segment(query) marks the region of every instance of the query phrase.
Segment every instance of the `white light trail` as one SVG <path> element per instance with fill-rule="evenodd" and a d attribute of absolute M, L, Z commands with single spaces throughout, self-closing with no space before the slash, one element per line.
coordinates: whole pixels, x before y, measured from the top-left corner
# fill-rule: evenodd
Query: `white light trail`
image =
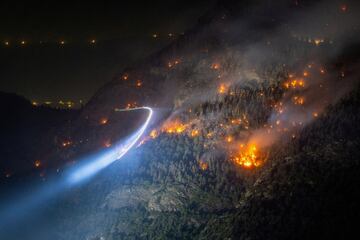
<path fill-rule="evenodd" d="M 5 231 L 9 225 L 18 225 L 20 220 L 25 220 L 32 214 L 36 214 L 35 208 L 40 206 L 46 201 L 53 198 L 58 194 L 67 190 L 73 187 L 94 175 L 117 160 L 121 158 L 134 146 L 144 133 L 152 119 L 153 111 L 150 107 L 138 107 L 140 108 L 126 109 L 116 109 L 117 112 L 124 111 L 147 110 L 149 113 L 145 123 L 133 134 L 129 137 L 121 141 L 105 151 L 85 158 L 77 165 L 65 171 L 64 174 L 65 178 L 57 178 L 49 179 L 48 182 L 33 190 L 19 199 L 14 199 L 7 204 L 0 206 L 0 238 L 2 235 L 2 231 Z"/>

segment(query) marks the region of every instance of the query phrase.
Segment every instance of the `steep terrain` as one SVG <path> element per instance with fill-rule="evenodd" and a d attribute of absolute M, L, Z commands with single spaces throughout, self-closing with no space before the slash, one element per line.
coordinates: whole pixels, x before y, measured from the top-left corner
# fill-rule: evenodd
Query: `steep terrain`
<path fill-rule="evenodd" d="M 217 7 L 199 20 L 199 24 L 162 51 L 124 72 L 99 91 L 71 124 L 65 127 L 59 138 L 71 137 L 74 147 L 57 152 L 60 158 L 67 159 L 100 143 L 99 134 L 87 130 L 112 116 L 115 108 L 142 105 L 152 106 L 160 116 L 139 145 L 123 160 L 115 163 L 90 182 L 60 199 L 45 215 L 53 220 L 48 223 L 52 239 L 310 239 L 343 239 L 355 234 L 359 210 L 359 119 L 360 94 L 358 65 L 360 58 L 358 50 L 359 38 L 358 3 L 349 0 L 349 11 L 343 11 L 339 1 L 219 1 Z M 36 239 L 50 239 L 43 231 Z M 337 18 L 342 18 L 344 25 L 340 24 Z M 117 128 L 113 132 L 122 131 L 118 124 Z M 131 121 L 124 116 L 121 121 Z M 87 138 L 87 144 L 79 141 Z M 323 28 L 325 23 L 332 28 Z M 319 11 L 326 12 L 319 17 Z"/>

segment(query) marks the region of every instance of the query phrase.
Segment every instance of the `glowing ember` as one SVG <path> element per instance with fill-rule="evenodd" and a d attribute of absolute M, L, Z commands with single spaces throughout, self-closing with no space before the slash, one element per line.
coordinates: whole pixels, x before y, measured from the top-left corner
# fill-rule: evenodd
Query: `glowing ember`
<path fill-rule="evenodd" d="M 150 135 L 151 138 L 155 139 L 158 135 L 157 129 L 156 131 L 155 129 L 151 131 L 149 135 Z"/>
<path fill-rule="evenodd" d="M 126 79 L 127 81 L 129 76 L 126 74 L 125 73 L 122 77 L 122 79 L 126 81 Z"/>
<path fill-rule="evenodd" d="M 200 159 L 199 164 L 200 169 L 204 171 L 208 169 L 208 163 L 205 162 L 201 160 Z"/>
<path fill-rule="evenodd" d="M 231 122 L 231 124 L 237 125 L 241 124 L 242 120 L 240 119 L 232 119 Z"/>
<path fill-rule="evenodd" d="M 37 169 L 38 168 L 41 166 L 41 162 L 38 160 L 37 159 L 34 163 L 34 165 Z"/>
<path fill-rule="evenodd" d="M 287 89 L 291 88 L 295 89 L 297 88 L 301 88 L 305 87 L 305 83 L 303 79 L 294 79 L 290 81 L 284 83 L 284 87 Z"/>
<path fill-rule="evenodd" d="M 100 120 L 100 124 L 103 125 L 107 124 L 108 123 L 108 119 L 107 118 L 103 118 Z"/>
<path fill-rule="evenodd" d="M 214 63 L 211 65 L 211 69 L 217 70 L 220 69 L 220 64 L 216 63 Z"/>
<path fill-rule="evenodd" d="M 226 138 L 226 142 L 231 143 L 233 141 L 233 137 L 231 136 L 227 136 Z"/>
<path fill-rule="evenodd" d="M 179 134 L 185 131 L 187 127 L 187 125 L 182 123 L 181 121 L 177 120 L 173 121 L 170 121 L 165 123 L 162 128 L 162 131 L 167 133 L 170 134 Z"/>
<path fill-rule="evenodd" d="M 64 147 L 70 146 L 72 142 L 70 141 L 64 141 L 62 144 L 63 148 Z"/>
<path fill-rule="evenodd" d="M 142 86 L 142 82 L 139 80 L 137 80 L 136 84 L 136 88 L 137 86 L 138 88 Z"/>
<path fill-rule="evenodd" d="M 220 86 L 218 88 L 218 93 L 223 94 L 225 94 L 227 90 L 227 88 L 225 84 L 220 84 Z"/>
<path fill-rule="evenodd" d="M 199 135 L 199 131 L 195 129 L 191 131 L 191 136 L 194 137 L 198 136 Z"/>
<path fill-rule="evenodd" d="M 297 105 L 303 105 L 305 101 L 303 97 L 295 96 L 294 95 L 293 100 L 294 104 Z"/>

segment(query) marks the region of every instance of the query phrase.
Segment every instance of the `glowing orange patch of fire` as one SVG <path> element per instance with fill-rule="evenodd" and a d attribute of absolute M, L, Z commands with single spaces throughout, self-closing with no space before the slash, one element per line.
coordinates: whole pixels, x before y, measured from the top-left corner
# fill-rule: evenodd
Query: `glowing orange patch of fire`
<path fill-rule="evenodd" d="M 305 83 L 303 79 L 294 79 L 290 81 L 284 83 L 284 87 L 287 89 L 291 88 L 295 89 L 296 88 L 300 88 L 305 87 Z"/>
<path fill-rule="evenodd" d="M 41 166 L 41 162 L 38 160 L 37 159 L 34 163 L 34 165 L 37 169 L 38 168 Z"/>
<path fill-rule="evenodd" d="M 227 89 L 226 85 L 224 84 L 220 84 L 220 86 L 218 88 L 218 93 L 222 94 L 226 93 Z"/>
<path fill-rule="evenodd" d="M 205 162 L 201 160 L 200 159 L 199 164 L 200 169 L 204 171 L 208 169 L 208 163 Z"/>
<path fill-rule="evenodd" d="M 163 125 L 162 130 L 162 131 L 167 133 L 170 134 L 179 134 L 185 131 L 188 125 L 184 124 L 178 120 L 174 120 L 176 121 L 167 122 Z"/>
<path fill-rule="evenodd" d="M 100 124 L 103 125 L 107 124 L 108 123 L 108 119 L 107 118 L 103 118 L 100 120 Z"/>
<path fill-rule="evenodd" d="M 191 131 L 191 136 L 194 137 L 198 136 L 199 135 L 199 131 L 195 129 Z"/>
<path fill-rule="evenodd" d="M 239 153 L 231 158 L 237 164 L 245 168 L 249 168 L 258 167 L 261 165 L 262 161 L 259 156 L 260 156 L 256 145 L 255 144 L 251 144 L 246 147 L 244 145 L 240 145 Z"/>
<path fill-rule="evenodd" d="M 150 135 L 151 138 L 155 139 L 158 135 L 157 129 L 156 131 L 155 129 L 151 131 L 149 135 Z"/>

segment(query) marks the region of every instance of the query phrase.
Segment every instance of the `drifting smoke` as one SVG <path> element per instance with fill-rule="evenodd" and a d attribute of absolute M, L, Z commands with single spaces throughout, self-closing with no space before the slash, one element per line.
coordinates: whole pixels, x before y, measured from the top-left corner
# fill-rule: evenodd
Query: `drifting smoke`
<path fill-rule="evenodd" d="M 303 41 L 313 46 L 304 52 L 303 56 L 287 59 L 285 66 L 295 72 L 288 74 L 284 87 L 285 91 L 282 98 L 272 112 L 265 127 L 255 130 L 249 139 L 249 143 L 256 143 L 262 147 L 267 147 L 273 144 L 281 138 L 291 135 L 295 138 L 295 133 L 321 115 L 327 107 L 334 104 L 352 89 L 360 78 L 357 70 L 359 59 L 352 59 L 350 63 L 342 58 L 347 48 L 359 40 L 360 15 L 356 14 L 360 11 L 360 3 L 352 1 L 345 4 L 338 1 L 324 1 L 314 5 L 308 12 L 298 15 L 295 21 L 288 23 L 285 27 L 281 27 L 275 38 L 270 39 L 270 43 L 275 42 L 275 47 L 270 50 L 282 53 L 282 46 L 286 46 L 286 42 L 280 40 L 289 38 L 283 33 L 290 33 L 298 41 Z M 260 57 L 258 52 L 265 49 L 257 45 L 256 51 L 251 46 L 248 55 L 252 59 Z M 272 53 L 268 56 L 270 61 L 283 59 L 281 55 Z M 340 66 L 338 61 L 342 61 Z"/>
<path fill-rule="evenodd" d="M 343 59 L 344 52 L 351 44 L 358 43 L 359 39 L 360 19 L 360 4 L 356 1 L 349 1 L 345 3 L 336 0 L 328 1 L 297 1 L 293 2 L 284 0 L 271 3 L 263 1 L 248 9 L 249 14 L 236 20 L 231 20 L 219 26 L 207 26 L 204 35 L 208 34 L 205 38 L 210 38 L 215 34 L 221 47 L 205 61 L 201 60 L 191 65 L 195 69 L 192 75 L 187 80 L 180 76 L 174 77 L 185 82 L 186 94 L 178 94 L 178 98 L 182 99 L 169 119 L 176 119 L 178 115 L 193 107 L 207 102 L 221 99 L 234 93 L 233 89 L 237 87 L 245 87 L 256 88 L 262 84 L 272 88 L 271 81 L 280 82 L 282 93 L 281 97 L 271 106 L 273 110 L 268 117 L 267 123 L 248 130 L 241 141 L 250 145 L 255 144 L 260 148 L 269 147 L 281 138 L 295 137 L 295 133 L 320 116 L 325 111 L 327 107 L 334 104 L 352 89 L 357 81 L 359 75 L 356 69 L 358 59 L 352 59 L 350 63 Z M 276 71 L 277 79 L 272 79 L 262 70 L 274 66 L 278 67 Z M 206 121 L 211 122 L 216 122 L 223 117 L 223 113 L 219 112 L 215 115 L 209 116 Z M 202 58 L 196 54 L 190 54 L 184 58 L 190 61 Z M 274 19 L 272 23 L 263 20 L 255 13 L 260 13 L 268 18 Z"/>

